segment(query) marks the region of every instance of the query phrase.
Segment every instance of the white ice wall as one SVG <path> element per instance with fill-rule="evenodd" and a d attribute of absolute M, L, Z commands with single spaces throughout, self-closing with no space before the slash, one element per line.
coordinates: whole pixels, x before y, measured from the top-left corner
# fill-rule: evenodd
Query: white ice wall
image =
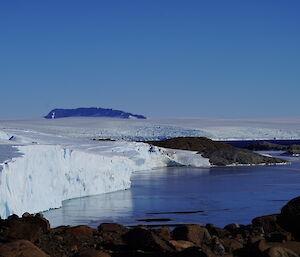
<path fill-rule="evenodd" d="M 190 152 L 184 151 L 178 151 L 178 155 L 173 150 L 171 155 L 168 151 L 153 148 L 151 152 L 149 145 L 141 143 L 128 143 L 128 148 L 133 149 L 128 153 L 126 144 L 123 146 L 125 155 L 121 157 L 119 148 L 118 154 L 114 155 L 101 154 L 101 152 L 92 152 L 86 151 L 65 149 L 60 146 L 50 145 L 35 145 L 17 146 L 23 155 L 22 157 L 14 158 L 8 163 L 3 165 L 3 169 L 0 173 L 0 214 L 3 219 L 14 213 L 20 215 L 26 212 L 37 212 L 60 207 L 63 200 L 79 197 L 109 192 L 126 189 L 130 187 L 130 176 L 132 172 L 170 165 L 175 163 L 184 164 L 188 161 L 194 160 L 192 165 L 197 166 L 209 166 L 208 160 L 200 156 Z"/>

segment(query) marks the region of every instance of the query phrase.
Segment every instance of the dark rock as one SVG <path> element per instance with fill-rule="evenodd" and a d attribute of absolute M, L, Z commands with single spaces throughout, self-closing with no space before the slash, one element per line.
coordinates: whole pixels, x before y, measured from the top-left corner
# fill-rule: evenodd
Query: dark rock
<path fill-rule="evenodd" d="M 152 229 L 153 232 L 159 237 L 166 241 L 172 240 L 171 239 L 171 232 L 169 228 L 170 227 L 165 226 L 161 226 L 163 227 L 156 229 Z"/>
<path fill-rule="evenodd" d="M 226 250 L 225 249 L 224 245 L 220 242 L 218 241 L 214 243 L 213 250 L 214 253 L 219 256 L 222 255 L 224 255 Z"/>
<path fill-rule="evenodd" d="M 75 253 L 82 250 L 87 247 L 95 248 L 99 240 L 97 233 L 98 233 L 96 229 L 91 228 L 87 226 L 75 226 L 77 227 L 59 226 L 61 227 L 51 229 L 49 233 L 42 235 L 37 243 L 37 245 L 47 253 L 53 257 L 70 256 L 70 253 Z"/>
<path fill-rule="evenodd" d="M 209 240 L 212 238 L 211 237 L 207 229 L 197 224 L 193 224 L 189 225 L 185 225 L 177 227 L 174 229 L 172 234 L 174 239 L 177 240 L 183 240 L 192 242 L 200 246 L 205 240 Z"/>
<path fill-rule="evenodd" d="M 269 242 L 266 244 L 270 247 L 282 247 L 290 250 L 294 252 L 298 255 L 300 256 L 300 242 L 294 241 L 287 241 L 282 243 L 274 242 Z"/>
<path fill-rule="evenodd" d="M 226 252 L 231 253 L 233 253 L 235 250 L 243 248 L 243 244 L 239 241 L 235 239 L 225 238 L 221 240 L 221 242 L 224 247 L 226 251 Z"/>
<path fill-rule="evenodd" d="M 113 233 L 124 234 L 130 230 L 124 226 L 120 224 L 114 223 L 103 223 L 98 226 L 98 231 L 104 233 Z"/>
<path fill-rule="evenodd" d="M 267 241 L 276 242 L 284 242 L 292 240 L 292 236 L 290 232 L 272 232 L 274 233 L 270 233 L 267 237 Z"/>
<path fill-rule="evenodd" d="M 50 231 L 50 226 L 49 221 L 45 219 L 40 217 L 27 216 L 20 218 L 16 215 L 12 215 L 6 220 L 2 223 L 2 228 L 5 227 L 5 236 L 8 240 L 12 240 L 21 239 L 28 240 L 32 242 L 35 242 L 42 234 L 47 233 Z"/>
<path fill-rule="evenodd" d="M 291 149 L 283 153 L 283 155 L 289 155 L 296 156 L 300 155 L 300 149 Z"/>
<path fill-rule="evenodd" d="M 173 251 L 171 247 L 168 242 L 165 241 L 159 237 L 153 232 L 150 230 L 146 228 L 141 227 L 137 227 L 137 228 L 132 229 L 127 233 L 123 236 L 124 241 L 133 249 L 137 249 L 142 250 L 149 251 L 168 252 Z"/>
<path fill-rule="evenodd" d="M 4 244 L 0 246 L 0 257 L 51 257 L 45 253 L 31 242 L 26 240 L 18 240 Z"/>
<path fill-rule="evenodd" d="M 204 227 L 206 227 L 211 236 L 218 236 L 216 237 L 221 238 L 230 237 L 231 235 L 231 234 L 228 230 L 216 227 L 212 224 L 208 224 Z"/>
<path fill-rule="evenodd" d="M 231 223 L 233 224 L 229 224 L 224 227 L 224 231 L 225 230 L 231 233 L 232 234 L 234 234 L 238 232 L 236 231 L 240 231 L 240 226 L 241 225 L 237 224 Z"/>
<path fill-rule="evenodd" d="M 279 215 L 277 214 L 270 214 L 272 215 L 267 215 L 259 217 L 254 218 L 252 221 L 253 226 L 256 227 L 260 227 L 264 230 L 261 231 L 266 234 L 277 232 L 284 231 L 282 227 L 279 224 L 279 220 L 278 222 Z"/>
<path fill-rule="evenodd" d="M 125 244 L 123 239 L 123 235 L 127 233 L 129 229 L 122 225 L 115 223 L 103 223 L 98 227 L 98 231 L 101 238 L 101 244 L 107 249 L 121 249 L 125 247 Z"/>
<path fill-rule="evenodd" d="M 260 151 L 277 150 L 286 150 L 290 147 L 286 145 L 281 145 L 268 142 L 264 141 L 259 141 L 254 143 L 248 144 L 246 148 L 250 150 Z"/>
<path fill-rule="evenodd" d="M 203 249 L 198 247 L 190 247 L 192 248 L 188 248 L 180 252 L 173 256 L 180 257 L 215 257 L 215 255 L 210 251 L 203 251 Z"/>
<path fill-rule="evenodd" d="M 266 249 L 271 248 L 266 244 L 265 240 L 260 240 L 252 244 L 250 244 L 245 247 L 237 249 L 234 251 L 234 255 L 241 257 L 263 257 L 263 254 Z"/>
<path fill-rule="evenodd" d="M 270 248 L 264 252 L 264 256 L 267 257 L 300 257 L 296 253 L 291 250 L 281 247 L 272 247 Z"/>
<path fill-rule="evenodd" d="M 248 238 L 254 235 L 255 233 L 255 229 L 251 226 L 253 225 L 244 225 L 234 224 L 230 224 L 226 226 L 225 225 L 224 229 L 229 231 L 231 235 L 232 238 L 238 239 L 242 241 L 243 241 Z"/>
<path fill-rule="evenodd" d="M 44 118 L 49 119 L 51 119 L 54 112 L 54 117 L 56 118 L 71 117 L 105 117 L 120 118 L 127 119 L 131 117 L 137 118 L 140 119 L 146 119 L 146 117 L 142 115 L 139 115 L 126 112 L 119 110 L 108 109 L 91 107 L 92 108 L 87 108 L 67 109 L 54 109 L 49 112 Z"/>
<path fill-rule="evenodd" d="M 66 235 L 71 237 L 79 241 L 85 241 L 90 239 L 93 238 L 93 234 L 97 231 L 96 230 L 90 227 L 83 225 L 79 225 L 81 226 L 77 226 L 71 227 L 66 229 L 65 232 Z"/>
<path fill-rule="evenodd" d="M 111 257 L 111 255 L 107 253 L 102 251 L 98 251 L 94 249 L 85 249 L 78 252 L 78 253 L 73 256 L 76 257 Z"/>
<path fill-rule="evenodd" d="M 276 158 L 264 156 L 257 153 L 252 152 L 246 149 L 241 149 L 237 148 L 225 143 L 221 142 L 214 141 L 210 139 L 202 137 L 179 137 L 177 138 L 173 138 L 160 141 L 152 141 L 146 142 L 153 145 L 166 148 L 186 150 L 196 151 L 204 157 L 209 159 L 211 164 L 221 166 L 233 164 L 265 164 L 286 163 L 287 161 Z"/>
<path fill-rule="evenodd" d="M 280 223 L 283 228 L 290 232 L 295 236 L 299 238 L 300 238 L 300 197 L 298 197 L 291 200 L 282 208 L 280 216 L 278 218 Z"/>

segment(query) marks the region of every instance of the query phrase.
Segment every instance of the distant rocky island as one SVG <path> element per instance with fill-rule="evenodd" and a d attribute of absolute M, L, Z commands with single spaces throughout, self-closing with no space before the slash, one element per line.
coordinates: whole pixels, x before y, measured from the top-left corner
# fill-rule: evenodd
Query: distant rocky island
<path fill-rule="evenodd" d="M 271 150 L 280 151 L 286 151 L 282 154 L 286 155 L 299 156 L 300 154 L 300 145 L 295 144 L 291 145 L 286 145 L 276 144 L 264 141 L 260 142 L 256 142 L 248 145 L 247 148 L 247 149 L 257 151 L 273 151 Z"/>
<path fill-rule="evenodd" d="M 197 151 L 199 155 L 200 153 L 204 158 L 208 158 L 211 164 L 216 166 L 237 165 L 241 164 L 243 165 L 248 164 L 252 165 L 267 164 L 265 165 L 280 164 L 287 163 L 287 161 L 277 158 L 266 156 L 250 151 L 251 150 L 237 148 L 225 143 L 216 141 L 203 137 L 179 137 L 158 141 L 151 141 L 145 142 L 155 146 L 173 149 L 179 149 L 184 150 Z"/>
<path fill-rule="evenodd" d="M 126 112 L 119 110 L 101 108 L 91 107 L 90 108 L 86 108 L 66 109 L 54 109 L 49 112 L 44 118 L 48 119 L 52 119 L 68 117 L 106 117 L 117 118 L 128 119 L 132 118 L 141 119 L 146 119 L 146 117 L 142 115 L 133 114 L 128 112 Z"/>

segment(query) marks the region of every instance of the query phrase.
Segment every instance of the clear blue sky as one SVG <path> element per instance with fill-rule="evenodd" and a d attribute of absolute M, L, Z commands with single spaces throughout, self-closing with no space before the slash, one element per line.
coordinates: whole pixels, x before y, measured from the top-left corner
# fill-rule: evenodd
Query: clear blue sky
<path fill-rule="evenodd" d="M 0 0 L 0 118 L 29 117 L 42 116 L 55 107 L 66 108 L 98 106 L 125 110 L 153 117 L 251 117 L 274 116 L 299 116 L 300 104 L 300 0 L 261 0 L 257 1 L 225 0 L 149 0 L 95 1 L 89 0 L 25 1 Z"/>

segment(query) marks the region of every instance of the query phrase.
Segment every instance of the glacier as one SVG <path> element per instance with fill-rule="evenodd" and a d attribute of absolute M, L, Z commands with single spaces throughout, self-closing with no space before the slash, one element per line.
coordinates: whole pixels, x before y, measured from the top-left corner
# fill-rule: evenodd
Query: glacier
<path fill-rule="evenodd" d="M 229 140 L 262 139 L 300 139 L 300 118 L 290 119 L 235 120 L 197 119 L 192 118 L 170 119 L 124 120 L 104 118 L 67 118 L 55 120 L 37 119 L 0 120 L 0 217 L 5 218 L 14 213 L 20 215 L 27 211 L 33 213 L 55 208 L 59 208 L 64 200 L 126 189 L 130 188 L 130 178 L 132 173 L 140 171 L 175 165 L 188 165 L 196 167 L 210 167 L 209 161 L 195 152 L 152 147 L 148 144 L 134 141 L 154 140 L 171 137 L 182 136 L 204 136 L 213 139 Z M 111 138 L 117 141 L 100 141 L 91 139 Z"/>
<path fill-rule="evenodd" d="M 130 177 L 132 172 L 173 165 L 210 166 L 209 161 L 194 152 L 184 151 L 179 151 L 155 148 L 143 143 L 129 143 L 114 143 L 114 146 L 106 147 L 110 150 L 94 151 L 68 149 L 58 145 L 31 145 L 15 146 L 21 154 L 8 160 L 1 164 L 2 168 L 0 172 L 0 217 L 5 218 L 14 213 L 20 215 L 26 212 L 38 212 L 52 208 L 56 208 L 61 207 L 63 201 L 69 199 L 127 189 L 130 187 Z"/>

